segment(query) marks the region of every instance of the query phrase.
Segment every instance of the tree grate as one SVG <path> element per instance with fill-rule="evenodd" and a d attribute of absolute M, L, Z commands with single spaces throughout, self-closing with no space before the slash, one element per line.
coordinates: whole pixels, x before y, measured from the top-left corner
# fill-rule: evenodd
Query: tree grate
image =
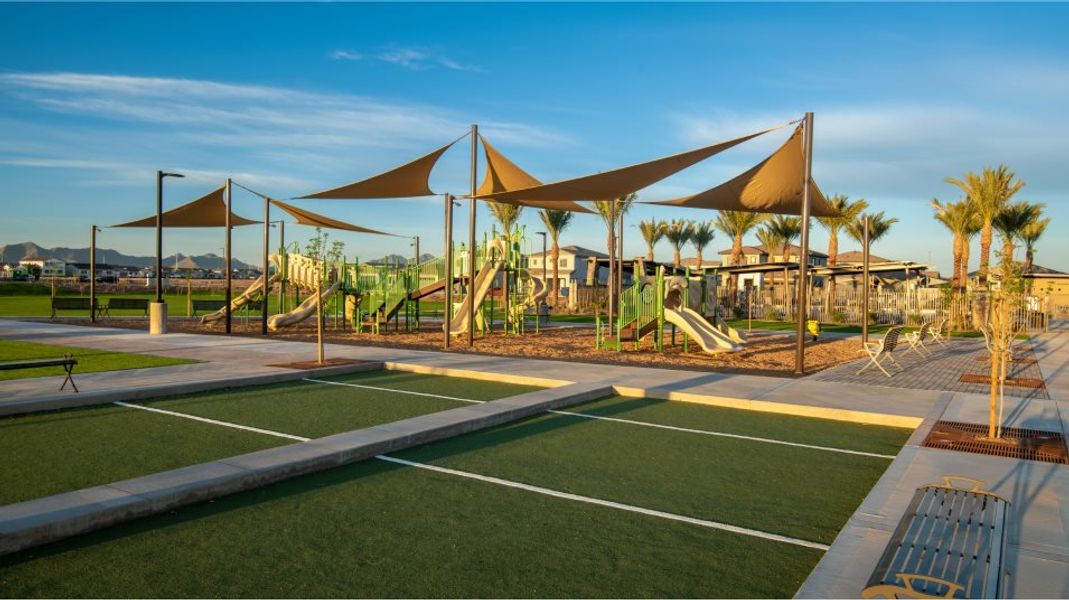
<path fill-rule="evenodd" d="M 924 441 L 924 447 L 1060 464 L 1069 464 L 1069 453 L 1064 436 L 1060 433 L 1039 430 L 1009 427 L 1002 427 L 1002 437 L 998 439 L 987 438 L 988 426 L 980 424 L 949 421 L 938 421 Z"/>
<path fill-rule="evenodd" d="M 1035 378 L 1007 377 L 1004 381 L 1005 386 L 1041 389 L 1046 388 L 1042 379 Z M 989 375 L 965 373 L 960 376 L 959 381 L 963 383 L 990 384 L 991 380 Z"/>

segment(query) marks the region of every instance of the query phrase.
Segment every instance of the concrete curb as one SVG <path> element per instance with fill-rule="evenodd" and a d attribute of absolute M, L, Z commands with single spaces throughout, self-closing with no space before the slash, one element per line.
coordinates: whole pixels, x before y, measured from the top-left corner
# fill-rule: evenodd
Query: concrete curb
<path fill-rule="evenodd" d="M 0 556 L 195 503 L 256 488 L 287 479 L 369 459 L 380 454 L 397 451 L 491 427 L 551 410 L 563 408 L 611 395 L 612 387 L 602 384 L 575 384 L 531 392 L 481 404 L 467 406 L 304 442 L 278 447 L 104 485 L 0 507 Z"/>

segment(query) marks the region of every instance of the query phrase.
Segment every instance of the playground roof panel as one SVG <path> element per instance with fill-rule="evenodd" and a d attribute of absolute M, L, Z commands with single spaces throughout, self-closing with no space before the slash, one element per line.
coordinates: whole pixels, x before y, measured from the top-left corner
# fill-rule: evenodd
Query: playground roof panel
<path fill-rule="evenodd" d="M 299 197 L 299 199 L 378 199 L 415 197 L 435 195 L 429 186 L 429 176 L 440 157 L 461 138 L 450 143 L 408 163 L 366 179 L 331 189 Z"/>
<path fill-rule="evenodd" d="M 802 129 L 799 125 L 785 143 L 770 156 L 749 170 L 724 183 L 694 195 L 652 203 L 657 204 L 696 208 L 784 214 L 801 214 L 804 173 L 804 154 L 802 140 Z M 838 212 L 828 203 L 815 182 L 811 180 L 811 215 L 816 216 L 838 216 Z"/>
<path fill-rule="evenodd" d="M 225 184 L 199 198 L 162 214 L 162 227 L 181 228 L 225 227 L 227 208 L 224 198 Z M 141 219 L 111 226 L 113 227 L 156 227 L 156 215 Z M 239 226 L 256 224 L 260 221 L 250 220 L 231 212 L 231 226 Z"/>
<path fill-rule="evenodd" d="M 527 188 L 489 194 L 476 194 L 479 198 L 496 201 L 518 200 L 548 202 L 585 201 L 610 200 L 644 188 L 723 151 L 749 140 L 784 126 L 779 126 L 708 146 L 634 165 L 580 177 Z"/>
<path fill-rule="evenodd" d="M 272 203 L 291 216 L 295 218 L 298 224 L 316 227 L 373 234 L 397 237 L 405 237 L 385 232 L 340 221 L 276 200 L 271 200 Z"/>

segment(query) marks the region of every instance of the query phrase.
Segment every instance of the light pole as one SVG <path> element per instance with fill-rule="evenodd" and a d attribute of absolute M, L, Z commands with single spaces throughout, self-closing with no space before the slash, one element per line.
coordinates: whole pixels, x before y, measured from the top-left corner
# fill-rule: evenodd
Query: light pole
<path fill-rule="evenodd" d="M 95 225 L 91 225 L 90 240 L 89 273 L 90 318 L 91 323 L 95 323 L 97 311 L 96 308 L 96 272 L 95 268 L 96 260 L 96 233 L 102 229 Z"/>
<path fill-rule="evenodd" d="M 155 266 L 156 286 L 156 294 L 155 301 L 150 308 L 150 334 L 166 334 L 166 307 L 163 299 L 162 276 L 162 250 L 163 208 L 163 180 L 167 177 L 183 178 L 184 174 L 172 173 L 157 170 L 156 235 L 156 262 Z"/>

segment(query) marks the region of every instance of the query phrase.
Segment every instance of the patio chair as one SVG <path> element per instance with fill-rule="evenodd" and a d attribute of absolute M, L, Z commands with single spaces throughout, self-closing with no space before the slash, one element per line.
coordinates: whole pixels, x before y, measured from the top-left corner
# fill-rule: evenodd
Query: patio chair
<path fill-rule="evenodd" d="M 945 345 L 947 335 L 943 333 L 948 323 L 948 319 L 944 318 L 937 325 L 930 327 L 928 333 L 932 341 L 938 342 L 941 345 Z"/>
<path fill-rule="evenodd" d="M 892 354 L 897 345 L 901 330 L 901 326 L 897 326 L 889 329 L 880 341 L 866 342 L 865 347 L 858 351 L 868 353 L 869 361 L 857 374 L 861 374 L 870 367 L 874 365 L 888 377 L 891 377 L 891 373 L 884 368 L 880 361 L 885 358 L 901 371 L 905 369 L 896 361 Z"/>
<path fill-rule="evenodd" d="M 929 335 L 929 332 L 932 327 L 930 323 L 924 323 L 917 331 L 906 333 L 901 336 L 909 343 L 908 351 L 913 351 L 923 358 L 928 356 L 932 353 L 924 344 L 925 337 Z"/>

